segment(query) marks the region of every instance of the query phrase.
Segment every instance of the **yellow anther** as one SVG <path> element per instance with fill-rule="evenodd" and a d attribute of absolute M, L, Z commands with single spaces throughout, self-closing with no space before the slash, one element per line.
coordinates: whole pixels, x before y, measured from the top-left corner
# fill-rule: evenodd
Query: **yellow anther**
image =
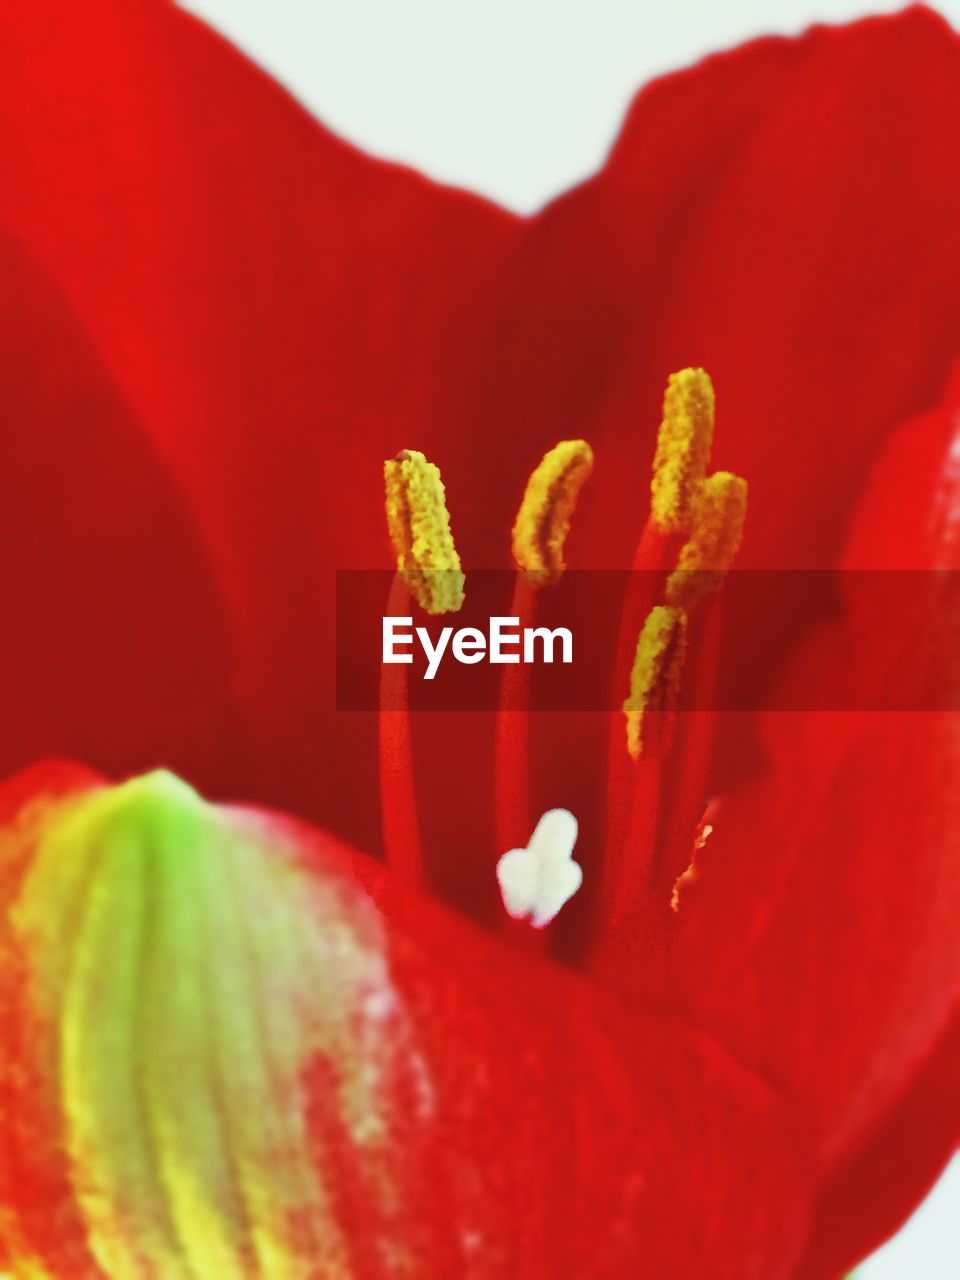
<path fill-rule="evenodd" d="M 747 481 L 729 472 L 716 472 L 700 483 L 693 502 L 689 537 L 680 552 L 675 570 L 667 580 L 666 599 L 671 606 L 688 610 L 718 588 L 735 557 L 741 542 L 747 507 Z"/>
<path fill-rule="evenodd" d="M 627 750 L 632 759 L 639 759 L 643 746 L 643 723 L 646 712 L 669 710 L 676 704 L 686 648 L 686 616 L 682 610 L 667 606 L 655 606 L 647 616 L 638 638 L 630 682 L 630 692 L 622 707 L 626 717 Z"/>
<path fill-rule="evenodd" d="M 440 471 L 419 452 L 405 450 L 384 464 L 388 531 L 396 553 L 398 570 L 412 595 L 427 613 L 438 614 L 460 610 L 464 596 L 464 577 L 451 530 Z"/>
<path fill-rule="evenodd" d="M 669 376 L 663 404 L 663 418 L 659 432 L 653 467 L 651 490 L 651 516 L 663 533 L 686 532 L 697 487 L 705 476 L 711 453 L 714 422 L 714 392 L 710 377 L 702 368 L 687 368 Z"/>
<path fill-rule="evenodd" d="M 548 452 L 530 476 L 513 528 L 512 549 L 517 566 L 528 573 L 534 582 L 541 585 L 556 581 L 565 569 L 563 551 L 579 492 L 593 469 L 593 453 L 589 444 L 582 440 L 561 441 Z"/>

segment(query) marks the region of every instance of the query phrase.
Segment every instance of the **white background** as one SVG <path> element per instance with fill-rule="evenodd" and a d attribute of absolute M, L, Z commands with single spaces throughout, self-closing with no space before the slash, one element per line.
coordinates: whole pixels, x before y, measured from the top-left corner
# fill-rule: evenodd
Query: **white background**
<path fill-rule="evenodd" d="M 849 0 L 652 0 L 187 0 L 186 6 L 216 26 L 289 87 L 325 124 L 371 152 L 408 163 L 437 178 L 480 192 L 517 211 L 529 212 L 600 166 L 633 92 L 650 77 L 762 33 L 796 33 L 814 21 L 834 22 L 904 7 L 885 0 L 872 4 Z M 902 1234 L 859 1271 L 858 1280 L 960 1280 L 960 1159 Z M 944 0 L 935 7 L 960 29 L 960 0 Z"/>

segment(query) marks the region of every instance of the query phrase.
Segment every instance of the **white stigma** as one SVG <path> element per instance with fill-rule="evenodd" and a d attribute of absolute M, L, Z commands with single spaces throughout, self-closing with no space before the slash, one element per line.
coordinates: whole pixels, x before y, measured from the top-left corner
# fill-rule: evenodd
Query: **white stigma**
<path fill-rule="evenodd" d="M 582 868 L 573 860 L 572 856 L 578 833 L 577 819 L 567 809 L 551 809 L 542 816 L 526 848 L 512 849 L 502 856 L 497 865 L 497 876 L 505 909 L 513 919 L 529 919 L 532 927 L 539 929 L 547 925 L 580 887 L 583 877 Z"/>

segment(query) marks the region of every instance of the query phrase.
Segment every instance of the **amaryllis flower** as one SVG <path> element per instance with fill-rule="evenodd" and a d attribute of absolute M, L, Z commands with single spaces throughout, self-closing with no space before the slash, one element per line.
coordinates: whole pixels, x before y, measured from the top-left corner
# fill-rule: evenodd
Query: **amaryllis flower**
<path fill-rule="evenodd" d="M 898 1226 L 957 1143 L 960 963 L 956 712 L 931 710 L 908 681 L 900 711 L 876 710 L 894 672 L 922 684 L 924 656 L 944 625 L 941 571 L 957 568 L 960 303 L 960 46 L 929 10 L 754 45 L 653 85 L 638 97 L 603 173 L 528 220 L 360 156 L 305 116 L 284 93 L 197 23 L 157 0 L 46 1 L 5 14 L 2 70 L 4 328 L 2 729 L 3 862 L 0 1264 L 17 1276 L 93 1277 L 520 1276 L 834 1277 Z M 730 566 L 740 519 L 709 515 L 708 483 L 749 498 L 738 569 L 917 569 L 931 588 L 887 630 L 852 588 L 821 612 L 799 597 L 774 630 L 734 636 L 773 708 L 812 686 L 828 696 L 822 711 L 677 712 L 663 741 L 643 743 L 645 713 L 669 711 L 680 684 L 715 679 L 710 623 L 721 597 L 648 601 L 609 672 L 628 714 L 466 714 L 335 711 L 334 569 L 422 569 L 382 483 L 385 461 L 419 474 L 443 533 L 437 467 L 457 557 L 465 571 L 513 564 L 551 575 L 568 568 Z M 698 396 L 660 432 L 661 401 L 672 374 Z M 829 709 L 854 673 L 866 709 Z M 678 465 L 665 508 L 656 496 L 672 458 Z M 713 448 L 707 374 L 717 395 Z"/>

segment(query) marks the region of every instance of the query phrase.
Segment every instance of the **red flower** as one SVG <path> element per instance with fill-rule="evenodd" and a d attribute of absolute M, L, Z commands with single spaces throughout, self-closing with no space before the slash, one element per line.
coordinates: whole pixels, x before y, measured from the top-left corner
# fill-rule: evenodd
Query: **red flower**
<path fill-rule="evenodd" d="M 465 565 L 501 565 L 526 475 L 558 438 L 587 437 L 597 458 L 568 542 L 571 565 L 626 566 L 646 517 L 648 476 L 665 375 L 692 364 L 711 370 L 719 395 L 717 460 L 751 484 L 744 567 L 957 567 L 957 481 L 947 465 L 959 393 L 948 377 L 960 334 L 960 183 L 953 178 L 960 124 L 960 48 L 945 24 L 924 9 L 790 42 L 764 40 L 642 93 L 604 172 L 528 221 L 363 158 L 319 130 L 282 93 L 189 18 L 147 0 L 98 0 L 79 9 L 53 2 L 11 12 L 2 46 L 7 349 L 2 515 L 5 570 L 3 773 L 56 753 L 120 776 L 165 764 L 210 794 L 289 810 L 375 852 L 380 846 L 375 718 L 333 713 L 332 568 L 385 565 L 381 460 L 414 447 L 442 466 Z M 557 925 L 558 946 L 594 975 L 589 981 L 502 947 L 385 881 L 375 883 L 395 962 L 447 1099 L 467 1095 L 450 1131 L 468 1169 L 491 1170 L 480 1238 L 496 1242 L 496 1274 L 628 1274 L 639 1259 L 654 1275 L 833 1276 L 902 1221 L 955 1145 L 959 1112 L 956 1010 L 960 973 L 955 714 L 836 713 L 722 717 L 710 770 L 684 798 L 684 820 L 716 793 L 725 803 L 683 908 L 685 928 L 657 946 L 630 924 L 613 931 L 583 893 Z M 440 895 L 490 922 L 496 909 L 492 724 L 432 717 L 414 727 L 416 802 L 428 874 Z M 530 815 L 562 803 L 579 816 L 586 887 L 604 876 L 605 725 L 532 726 Z M 838 678 L 824 634 L 800 608 L 754 657 L 771 685 Z M 424 1222 L 438 1276 L 466 1238 L 426 1213 L 446 1166 L 417 1136 L 405 1224 Z M 924 640 L 921 619 L 869 652 L 864 686 L 880 685 L 897 646 Z M 333 876 L 374 873 L 339 850 L 321 865 Z M 364 1178 L 347 1167 L 329 1182 L 363 1201 Z"/>

